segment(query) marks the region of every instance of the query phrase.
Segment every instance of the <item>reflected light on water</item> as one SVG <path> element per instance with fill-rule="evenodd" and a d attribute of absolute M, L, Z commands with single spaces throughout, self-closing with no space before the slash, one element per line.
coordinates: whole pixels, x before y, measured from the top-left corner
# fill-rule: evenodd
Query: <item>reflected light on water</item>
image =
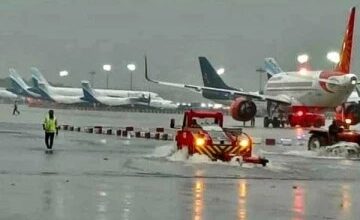
<path fill-rule="evenodd" d="M 202 220 L 203 218 L 203 211 L 204 201 L 203 197 L 204 193 L 204 180 L 200 178 L 197 178 L 194 183 L 193 188 L 193 220 Z"/>
<path fill-rule="evenodd" d="M 122 219 L 126 220 L 130 219 L 131 209 L 133 197 L 134 196 L 130 193 L 132 192 L 126 192 L 126 193 L 124 197 L 124 206 L 122 214 Z"/>
<path fill-rule="evenodd" d="M 297 128 L 296 129 L 296 137 L 298 140 L 302 140 L 305 136 L 305 133 L 303 128 L 299 127 Z"/>
<path fill-rule="evenodd" d="M 246 205 L 247 197 L 247 181 L 244 179 L 242 179 L 238 181 L 238 202 L 237 219 L 240 220 L 246 220 L 247 218 L 247 209 Z"/>
<path fill-rule="evenodd" d="M 297 186 L 293 191 L 293 220 L 302 220 L 304 219 L 305 209 L 305 197 L 304 188 L 301 186 Z"/>
<path fill-rule="evenodd" d="M 342 210 L 344 215 L 346 216 L 350 213 L 352 204 L 352 200 L 351 193 L 350 194 L 351 189 L 349 185 L 347 184 L 343 184 L 341 187 L 342 199 L 341 204 L 341 208 Z"/>
<path fill-rule="evenodd" d="M 107 218 L 108 205 L 107 194 L 106 190 L 107 186 L 106 184 L 100 184 L 97 186 L 96 193 L 96 197 L 97 203 L 96 208 L 97 214 L 96 219 L 99 220 L 106 220 Z"/>

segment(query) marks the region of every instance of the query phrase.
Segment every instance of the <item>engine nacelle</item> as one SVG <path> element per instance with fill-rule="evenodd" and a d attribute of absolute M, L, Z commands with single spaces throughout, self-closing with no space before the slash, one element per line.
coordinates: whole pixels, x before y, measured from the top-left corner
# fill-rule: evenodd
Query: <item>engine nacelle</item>
<path fill-rule="evenodd" d="M 344 115 L 346 119 L 351 119 L 351 125 L 355 125 L 360 122 L 360 105 L 358 104 L 350 104 L 344 108 Z"/>
<path fill-rule="evenodd" d="M 248 121 L 252 119 L 255 115 L 257 111 L 257 110 L 256 106 L 254 102 L 250 100 L 246 100 L 242 98 L 238 98 L 234 101 L 233 101 L 230 107 L 230 113 L 233 119 L 237 120 L 238 121 Z"/>

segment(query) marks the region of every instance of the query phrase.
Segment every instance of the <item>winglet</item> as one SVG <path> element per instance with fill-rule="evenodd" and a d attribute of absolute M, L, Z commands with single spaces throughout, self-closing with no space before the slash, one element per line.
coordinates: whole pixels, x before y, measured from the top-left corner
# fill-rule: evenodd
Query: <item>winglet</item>
<path fill-rule="evenodd" d="M 356 8 L 352 6 L 349 17 L 348 22 L 344 36 L 344 38 L 342 44 L 342 48 L 340 54 L 340 60 L 335 69 L 335 71 L 341 72 L 345 74 L 350 72 L 351 61 L 351 57 L 353 40 L 354 27 L 355 19 L 355 14 Z"/>
<path fill-rule="evenodd" d="M 148 70 L 147 61 L 147 57 L 148 56 L 144 55 L 144 59 L 145 71 L 145 76 L 146 80 L 151 82 L 152 81 L 148 76 Z"/>
<path fill-rule="evenodd" d="M 151 80 L 148 74 L 148 68 L 147 61 L 147 57 L 148 56 L 144 55 L 145 72 L 145 77 L 147 81 L 155 83 L 159 83 L 160 82 L 152 79 Z"/>

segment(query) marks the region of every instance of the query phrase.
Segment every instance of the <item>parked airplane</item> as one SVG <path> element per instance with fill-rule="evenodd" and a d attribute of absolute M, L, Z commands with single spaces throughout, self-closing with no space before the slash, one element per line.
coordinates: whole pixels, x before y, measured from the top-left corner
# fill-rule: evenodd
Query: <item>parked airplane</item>
<path fill-rule="evenodd" d="M 39 82 L 43 82 L 44 86 L 46 87 L 48 91 L 52 92 L 54 94 L 65 96 L 83 96 L 83 90 L 84 89 L 80 88 L 56 87 L 49 84 L 48 82 L 42 74 L 37 68 L 33 67 L 29 69 L 32 74 L 32 77 L 33 83 L 35 79 Z M 106 89 L 93 89 L 96 93 L 97 95 L 102 96 L 114 97 L 119 98 L 138 97 L 142 97 L 143 94 L 148 94 L 149 92 L 143 91 L 120 90 Z M 151 92 L 150 91 L 151 95 L 154 97 L 160 96 L 158 94 Z M 30 90 L 35 92 L 39 89 L 35 87 Z"/>
<path fill-rule="evenodd" d="M 162 98 L 158 96 L 156 97 L 152 97 L 150 93 L 149 93 L 147 97 L 144 94 L 141 101 L 140 99 L 138 103 L 138 105 L 142 105 L 154 108 L 167 109 L 174 109 L 178 107 L 178 105 L 170 100 L 167 100 Z"/>
<path fill-rule="evenodd" d="M 83 96 L 81 99 L 88 102 L 110 106 L 125 106 L 133 104 L 137 103 L 136 102 L 137 98 L 126 97 L 126 98 L 117 97 L 105 96 L 102 95 L 97 93 L 96 91 L 92 89 L 89 82 L 87 81 L 82 81 L 81 83 L 83 91 Z"/>
<path fill-rule="evenodd" d="M 95 90 L 91 88 L 90 83 L 87 81 L 82 81 L 81 83 L 82 85 L 84 96 L 82 99 L 88 102 L 93 103 L 98 103 L 103 105 L 114 106 L 138 105 L 142 106 L 141 105 L 149 107 L 158 108 L 177 108 L 178 106 L 171 101 L 169 100 L 161 99 L 163 98 L 157 96 L 153 98 L 151 97 L 151 93 L 149 93 L 147 97 L 144 94 L 140 97 L 128 97 L 124 98 L 104 96 L 100 94 L 98 94 Z"/>
<path fill-rule="evenodd" d="M 343 104 L 348 98 L 358 82 L 355 74 L 350 73 L 350 67 L 355 15 L 355 6 L 351 10 L 342 46 L 340 57 L 340 61 L 337 65 L 334 70 L 284 72 L 281 70 L 276 70 L 278 73 L 270 77 L 264 88 L 264 96 L 256 93 L 239 90 L 229 87 L 224 83 L 220 86 L 215 86 L 209 81 L 207 77 L 212 77 L 222 81 L 216 74 L 215 70 L 206 62 L 206 58 L 199 58 L 200 63 L 204 78 L 204 86 L 191 85 L 158 81 L 150 79 L 148 75 L 147 64 L 147 60 L 145 56 L 145 76 L 147 80 L 155 83 L 170 86 L 190 89 L 202 93 L 204 97 L 215 100 L 219 102 L 223 101 L 231 103 L 230 111 L 233 118 L 240 121 L 247 121 L 253 118 L 256 113 L 256 106 L 252 100 L 260 100 L 267 101 L 268 105 L 267 110 L 269 116 L 264 118 L 264 126 L 267 127 L 271 124 L 275 127 L 279 127 L 281 123 L 276 113 L 289 113 L 289 122 L 291 126 L 301 123 L 305 126 L 322 124 L 322 117 L 307 118 L 310 113 L 323 114 L 323 110 L 332 109 Z M 351 117 L 353 124 L 358 123 L 360 119 L 357 114 L 357 106 L 351 105 L 344 111 L 347 117 Z M 298 120 L 302 118 L 305 120 Z"/>
<path fill-rule="evenodd" d="M 41 95 L 42 99 L 43 99 L 57 103 L 62 104 L 76 104 L 83 103 L 82 96 L 66 96 L 53 93 L 53 91 L 49 90 L 47 86 L 46 86 L 44 82 L 39 82 L 36 78 L 34 81 L 33 79 L 34 85 L 37 88 L 37 92 Z"/>

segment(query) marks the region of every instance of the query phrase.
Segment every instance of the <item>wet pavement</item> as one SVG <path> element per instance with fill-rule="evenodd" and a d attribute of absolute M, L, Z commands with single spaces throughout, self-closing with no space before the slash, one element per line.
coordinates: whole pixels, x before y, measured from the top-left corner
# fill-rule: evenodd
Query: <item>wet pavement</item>
<path fill-rule="evenodd" d="M 247 165 L 240 167 L 235 163 L 208 162 L 196 157 L 185 160 L 179 151 L 174 154 L 174 145 L 170 142 L 140 139 L 132 139 L 110 136 L 61 131 L 55 140 L 54 150 L 52 154 L 45 152 L 41 122 L 47 110 L 20 106 L 20 116 L 10 116 L 11 105 L 0 105 L 0 219 L 186 219 L 289 219 L 293 220 L 312 219 L 359 219 L 360 195 L 359 187 L 360 179 L 360 161 L 347 160 L 343 158 L 318 156 L 313 152 L 307 152 L 305 145 L 283 146 L 264 146 L 260 144 L 255 147 L 256 152 L 269 158 L 270 164 L 266 167 Z M 68 110 L 54 110 L 60 122 L 80 126 L 91 125 L 159 127 L 168 125 L 170 118 L 181 119 L 182 115 L 169 115 L 111 112 L 87 112 Z M 294 138 L 307 132 L 299 129 L 261 129 L 261 120 L 257 120 L 258 128 L 247 128 L 247 132 L 257 137 Z M 236 124 L 230 118 L 226 124 Z"/>

